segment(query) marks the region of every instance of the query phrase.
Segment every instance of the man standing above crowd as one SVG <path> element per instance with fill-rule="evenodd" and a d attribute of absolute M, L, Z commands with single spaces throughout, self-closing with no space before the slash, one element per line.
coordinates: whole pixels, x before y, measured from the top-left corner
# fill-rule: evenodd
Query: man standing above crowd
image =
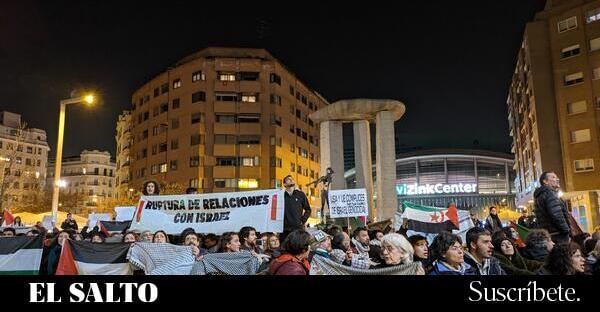
<path fill-rule="evenodd" d="M 74 220 L 71 213 L 68 213 L 66 219 L 61 225 L 62 230 L 72 230 L 76 232 L 78 230 L 78 226 L 76 220 Z"/>
<path fill-rule="evenodd" d="M 468 250 L 464 256 L 464 261 L 470 266 L 477 269 L 477 275 L 507 275 L 501 267 L 498 259 L 492 257 L 493 248 L 492 239 L 490 234 L 487 230 L 477 227 L 473 227 L 466 232 L 466 243 Z"/>
<path fill-rule="evenodd" d="M 306 223 L 311 214 L 311 210 L 308 199 L 302 191 L 297 189 L 295 181 L 291 175 L 287 175 L 283 180 L 285 191 L 284 195 L 285 199 L 284 212 L 284 231 L 280 237 L 280 241 L 284 242 L 288 234 L 295 230 L 304 229 Z"/>
<path fill-rule="evenodd" d="M 543 172 L 539 180 L 541 186 L 535 190 L 534 194 L 535 202 L 535 214 L 539 228 L 544 228 L 549 232 L 553 241 L 557 244 L 569 242 L 571 233 L 567 208 L 565 202 L 559 198 L 558 193 L 560 186 L 560 180 L 554 172 Z"/>

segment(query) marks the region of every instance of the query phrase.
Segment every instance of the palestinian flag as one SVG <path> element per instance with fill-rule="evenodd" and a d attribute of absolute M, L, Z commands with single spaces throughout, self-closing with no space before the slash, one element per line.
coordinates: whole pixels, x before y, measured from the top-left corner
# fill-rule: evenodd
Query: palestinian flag
<path fill-rule="evenodd" d="M 6 209 L 4 209 L 3 214 L 4 223 L 3 221 L 4 226 L 8 226 L 13 224 L 15 219 L 13 215 Z"/>
<path fill-rule="evenodd" d="M 0 275 L 38 275 L 43 251 L 43 237 L 38 235 L 39 236 L 23 236 L 0 238 Z"/>
<path fill-rule="evenodd" d="M 516 230 L 518 234 L 518 238 L 515 241 L 519 248 L 521 248 L 525 247 L 524 239 L 526 238 L 529 233 L 530 229 L 526 227 L 520 225 L 511 220 L 510 222 L 509 220 L 509 226 Z"/>
<path fill-rule="evenodd" d="M 417 205 L 409 202 L 403 202 L 404 209 L 403 218 L 408 219 L 408 229 L 418 232 L 431 233 L 438 233 L 444 231 L 459 230 L 459 221 L 457 208 L 454 205 L 447 208 L 441 208 Z"/>
<path fill-rule="evenodd" d="M 63 245 L 56 273 L 56 275 L 132 275 L 132 268 L 126 258 L 130 245 L 127 243 L 95 243 L 79 241 L 66 240 Z"/>
<path fill-rule="evenodd" d="M 131 221 L 100 221 L 100 231 L 102 231 L 107 237 L 114 233 L 122 233 L 130 227 L 131 223 Z"/>

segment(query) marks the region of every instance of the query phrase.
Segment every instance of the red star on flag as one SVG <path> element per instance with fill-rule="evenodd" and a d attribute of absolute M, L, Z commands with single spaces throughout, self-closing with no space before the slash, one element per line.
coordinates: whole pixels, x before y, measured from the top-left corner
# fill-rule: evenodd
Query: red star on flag
<path fill-rule="evenodd" d="M 438 212 L 435 212 L 429 216 L 431 216 L 431 221 L 436 222 L 438 222 L 439 217 L 437 213 Z"/>

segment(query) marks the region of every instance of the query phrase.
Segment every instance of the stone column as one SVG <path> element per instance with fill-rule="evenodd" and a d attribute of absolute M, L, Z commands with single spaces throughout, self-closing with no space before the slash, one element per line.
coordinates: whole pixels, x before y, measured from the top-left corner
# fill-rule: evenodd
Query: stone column
<path fill-rule="evenodd" d="M 396 176 L 395 151 L 395 142 L 394 119 L 393 114 L 389 111 L 382 111 L 376 114 L 376 157 L 377 201 L 376 205 L 377 209 L 377 221 L 391 219 L 394 225 L 394 219 L 395 215 L 398 210 L 398 202 L 395 190 Z"/>
<path fill-rule="evenodd" d="M 320 163 L 320 176 L 326 175 L 326 170 L 329 166 L 334 170 L 333 180 L 330 189 L 333 190 L 345 188 L 343 150 L 343 140 L 342 121 L 325 121 L 320 124 L 320 152 L 321 156 Z"/>
<path fill-rule="evenodd" d="M 366 190 L 369 215 L 368 219 L 373 220 L 376 215 L 373 202 L 373 186 L 372 163 L 371 151 L 370 132 L 369 122 L 365 120 L 353 121 L 354 143 L 356 188 L 365 188 Z"/>

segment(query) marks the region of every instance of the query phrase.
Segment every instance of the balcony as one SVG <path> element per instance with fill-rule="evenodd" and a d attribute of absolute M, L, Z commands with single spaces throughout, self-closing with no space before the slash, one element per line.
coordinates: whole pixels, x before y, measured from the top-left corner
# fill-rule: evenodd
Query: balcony
<path fill-rule="evenodd" d="M 218 178 L 234 178 L 236 175 L 236 167 L 234 166 L 214 166 L 213 171 L 213 177 Z"/>
<path fill-rule="evenodd" d="M 261 145 L 249 145 L 241 144 L 243 145 L 239 145 L 239 156 L 253 156 L 260 155 L 261 153 Z"/>
<path fill-rule="evenodd" d="M 259 166 L 249 167 L 241 166 L 239 170 L 239 178 L 247 178 L 260 179 L 261 175 L 260 171 L 261 167 Z"/>
<path fill-rule="evenodd" d="M 229 102 L 219 101 L 215 101 L 214 109 L 215 113 L 236 113 L 236 103 L 238 102 Z"/>
<path fill-rule="evenodd" d="M 240 91 L 243 92 L 252 92 L 259 93 L 261 90 L 261 86 L 260 81 L 240 81 Z"/>
<path fill-rule="evenodd" d="M 236 146 L 233 144 L 215 144 L 214 146 L 214 150 L 213 154 L 216 156 L 232 156 L 236 154 Z"/>
<path fill-rule="evenodd" d="M 217 134 L 235 134 L 237 133 L 236 128 L 236 124 L 234 123 L 214 123 L 214 133 Z"/>
<path fill-rule="evenodd" d="M 242 113 L 260 113 L 261 111 L 261 103 L 259 102 L 238 102 L 239 112 Z"/>
<path fill-rule="evenodd" d="M 233 92 L 237 93 L 238 89 L 239 81 L 223 81 L 215 80 L 214 83 L 214 88 L 215 92 Z"/>
<path fill-rule="evenodd" d="M 242 134 L 261 134 L 261 123 L 240 123 L 239 126 L 239 133 Z"/>

